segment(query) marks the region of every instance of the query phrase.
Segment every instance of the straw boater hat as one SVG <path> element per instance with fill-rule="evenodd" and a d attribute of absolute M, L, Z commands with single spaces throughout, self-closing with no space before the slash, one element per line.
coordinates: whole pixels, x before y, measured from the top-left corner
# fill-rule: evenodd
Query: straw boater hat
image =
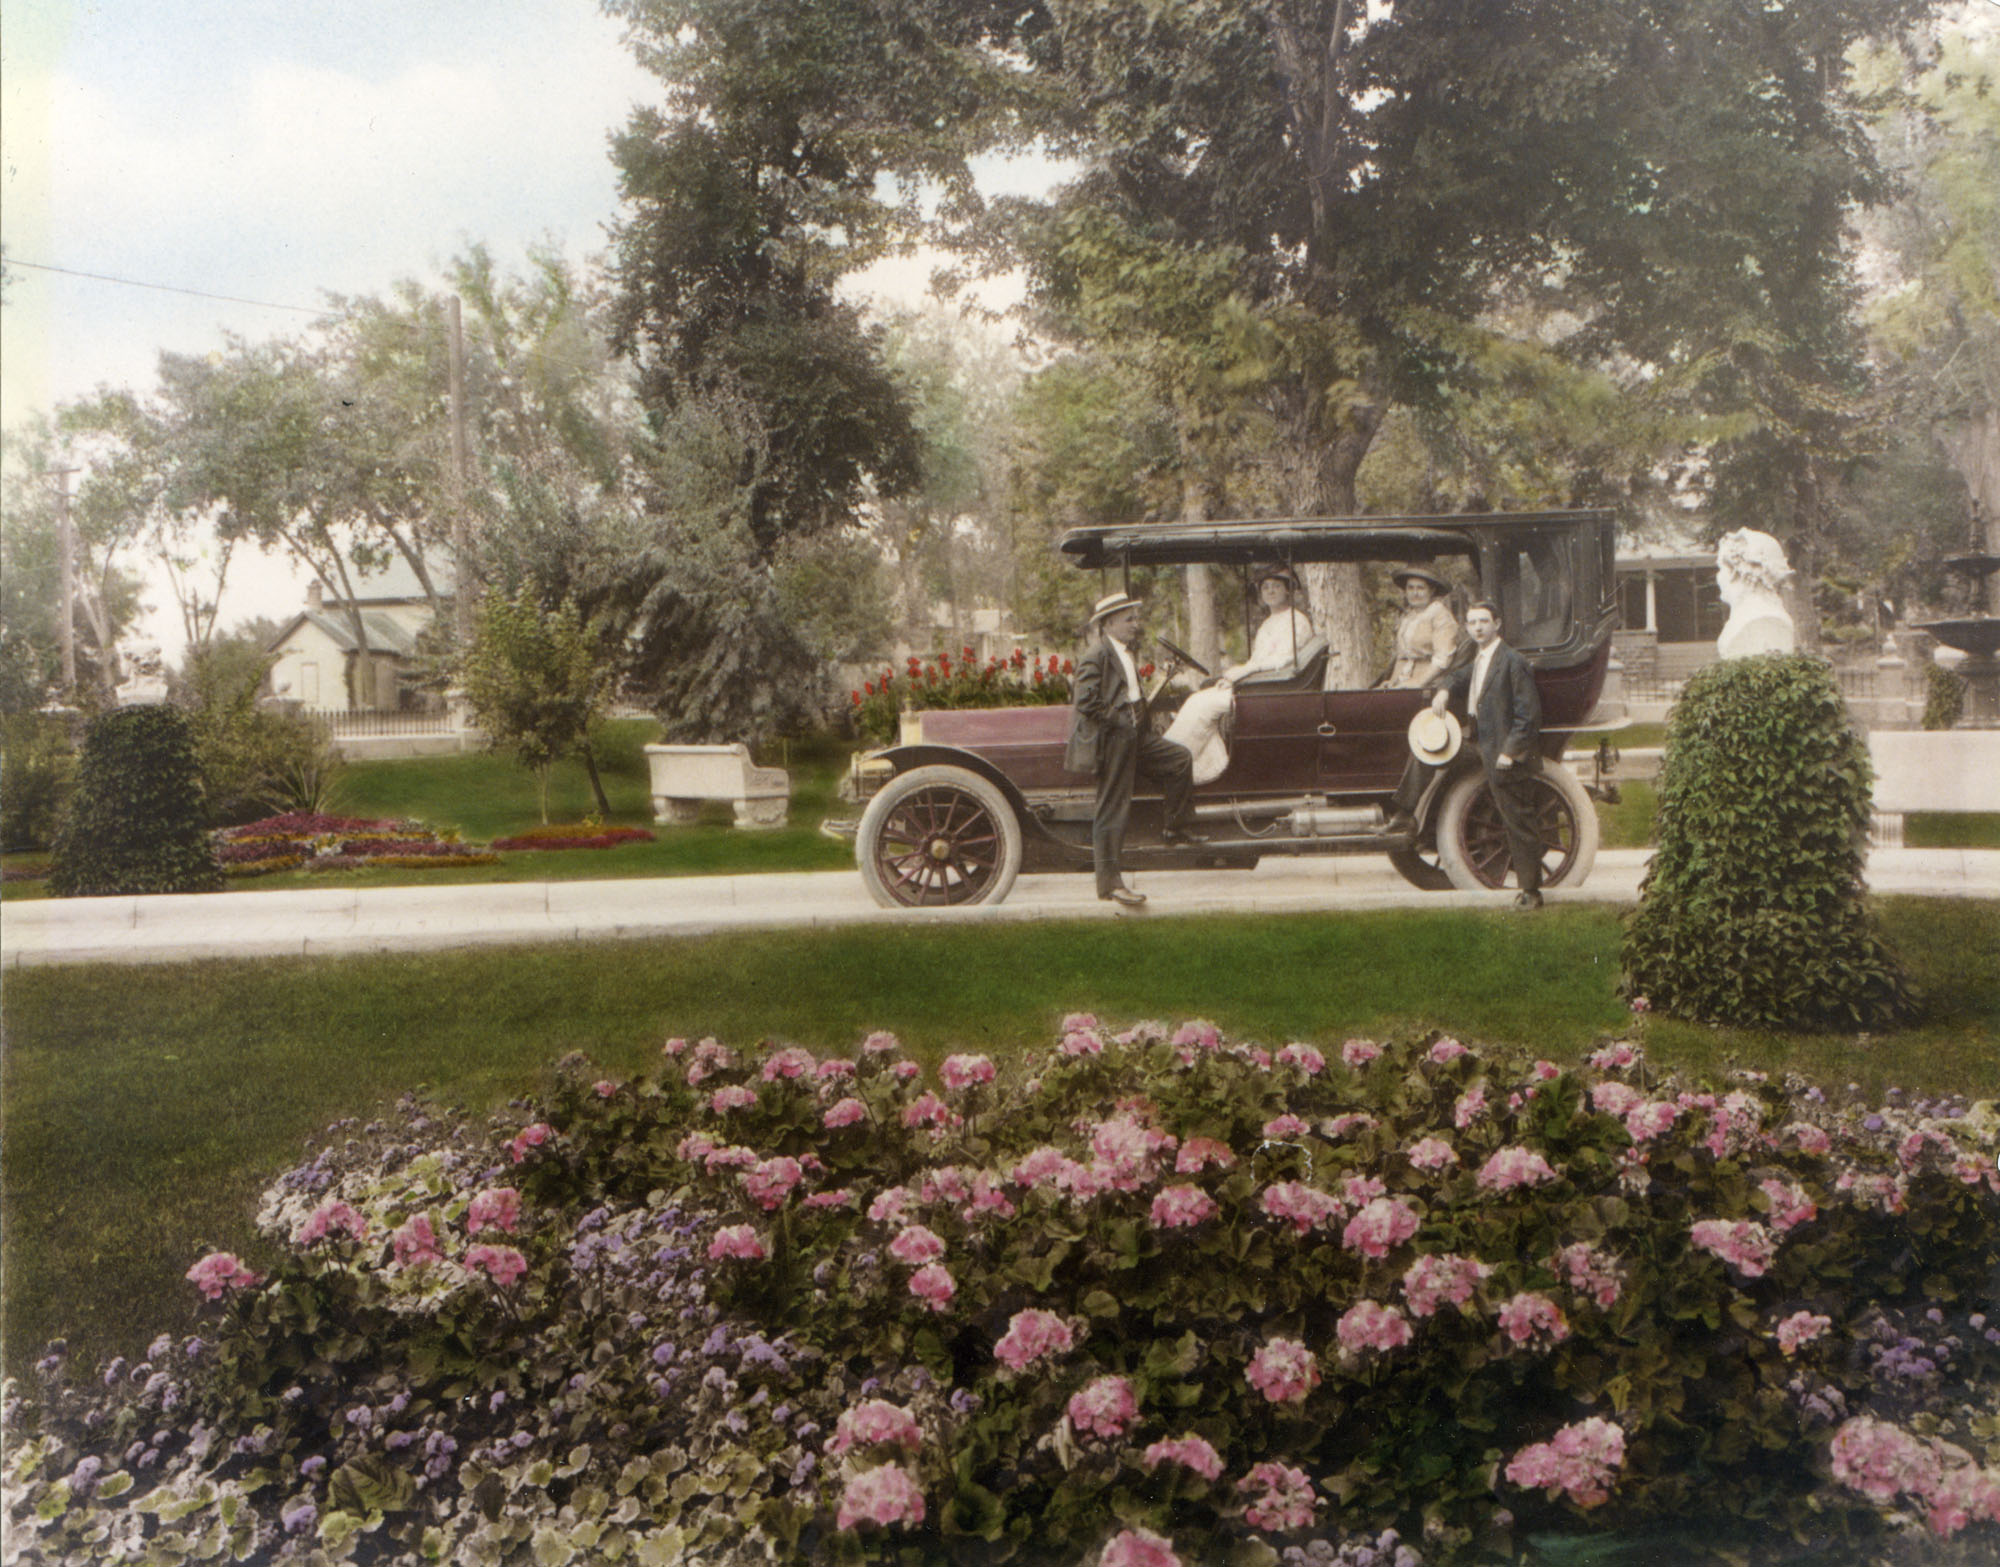
<path fill-rule="evenodd" d="M 1421 580 L 1431 585 L 1440 598 L 1452 592 L 1451 584 L 1429 570 L 1418 567 L 1404 567 L 1391 574 L 1392 581 L 1399 587 L 1405 586 L 1410 579 Z"/>
<path fill-rule="evenodd" d="M 1128 608 L 1142 608 L 1144 602 L 1128 593 L 1116 592 L 1099 599 L 1088 622 L 1093 628 L 1110 616 Z"/>
<path fill-rule="evenodd" d="M 1413 716 L 1408 729 L 1410 749 L 1418 761 L 1433 766 L 1442 766 L 1456 756 L 1462 744 L 1462 728 L 1456 716 L 1448 711 L 1440 713 L 1427 706 Z"/>

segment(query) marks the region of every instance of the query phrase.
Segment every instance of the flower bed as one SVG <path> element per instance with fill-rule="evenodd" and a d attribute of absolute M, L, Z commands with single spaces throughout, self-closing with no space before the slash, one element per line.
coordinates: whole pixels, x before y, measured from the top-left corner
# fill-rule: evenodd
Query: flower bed
<path fill-rule="evenodd" d="M 850 694 L 856 732 L 870 744 L 887 744 L 895 739 L 900 714 L 906 710 L 986 708 L 1068 704 L 1073 661 L 1052 653 L 1044 660 L 1017 649 L 1005 659 L 990 656 L 982 666 L 973 647 L 965 647 L 958 662 L 944 651 L 927 660 L 912 654 L 901 677 L 891 667 Z M 1141 672 L 1151 675 L 1150 663 Z"/>
<path fill-rule="evenodd" d="M 303 868 L 317 873 L 372 866 L 431 868 L 446 864 L 495 864 L 498 855 L 460 843 L 455 832 L 440 833 L 422 822 L 408 820 L 343 818 L 314 813 L 293 812 L 215 833 L 217 857 L 229 877 L 244 877 Z"/>
<path fill-rule="evenodd" d="M 615 1083 L 571 1057 L 548 1096 L 482 1131 L 418 1114 L 334 1136 L 265 1194 L 269 1256 L 190 1259 L 212 1322 L 77 1380 L 50 1354 L 35 1420 L 11 1407 L 5 1503 L 10 1545 L 51 1560 L 232 1554 L 236 1559 L 800 1561 L 1441 1563 L 1511 1553 L 1531 1535 L 1691 1524 L 1737 1559 L 1992 1560 L 2000 1539 L 2000 1325 L 1987 1319 L 2000 1218 L 2000 1123 L 1989 1104 L 1838 1105 L 1805 1083 L 1742 1072 L 1717 1088 L 1654 1078 L 1636 1046 L 1612 1046 L 1575 1071 L 1445 1039 L 1264 1049 L 1196 1024 L 1111 1030 L 1074 1016 L 1051 1052 L 1011 1067 L 962 1053 L 933 1082 L 883 1034 L 841 1058 L 668 1040 L 660 1073 Z"/>
<path fill-rule="evenodd" d="M 656 841 L 656 835 L 648 830 L 629 827 L 609 827 L 593 824 L 577 824 L 539 827 L 518 835 L 494 840 L 489 847 L 501 851 L 535 850 L 606 849 L 631 843 Z"/>

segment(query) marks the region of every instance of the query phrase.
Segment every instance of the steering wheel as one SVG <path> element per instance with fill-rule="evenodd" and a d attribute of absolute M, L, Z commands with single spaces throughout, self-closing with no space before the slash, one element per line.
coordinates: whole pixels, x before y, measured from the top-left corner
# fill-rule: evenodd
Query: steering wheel
<path fill-rule="evenodd" d="M 1187 652 L 1166 638 L 1156 636 L 1154 640 L 1161 649 L 1179 662 L 1205 677 L 1210 675 L 1210 670 Z"/>

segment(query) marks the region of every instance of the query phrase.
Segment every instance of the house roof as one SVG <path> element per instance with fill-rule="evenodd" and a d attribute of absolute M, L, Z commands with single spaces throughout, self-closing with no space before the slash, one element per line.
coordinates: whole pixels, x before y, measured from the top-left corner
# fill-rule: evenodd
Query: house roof
<path fill-rule="evenodd" d="M 267 652 L 276 652 L 305 625 L 310 624 L 343 652 L 357 652 L 358 646 L 348 616 L 343 613 L 324 611 L 306 611 L 295 615 L 268 644 Z M 363 608 L 361 616 L 370 651 L 408 657 L 415 651 L 414 634 L 387 613 Z"/>

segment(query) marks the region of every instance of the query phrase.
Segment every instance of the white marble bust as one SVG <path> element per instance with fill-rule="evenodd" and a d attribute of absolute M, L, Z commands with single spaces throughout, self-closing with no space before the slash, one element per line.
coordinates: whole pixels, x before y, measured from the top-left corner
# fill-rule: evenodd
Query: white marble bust
<path fill-rule="evenodd" d="M 1717 652 L 1725 660 L 1764 653 L 1794 651 L 1795 627 L 1779 593 L 1783 585 L 1793 574 L 1778 540 L 1767 533 L 1740 528 L 1724 536 L 1717 547 L 1716 561 L 1720 596 L 1731 613 L 1717 640 Z"/>

